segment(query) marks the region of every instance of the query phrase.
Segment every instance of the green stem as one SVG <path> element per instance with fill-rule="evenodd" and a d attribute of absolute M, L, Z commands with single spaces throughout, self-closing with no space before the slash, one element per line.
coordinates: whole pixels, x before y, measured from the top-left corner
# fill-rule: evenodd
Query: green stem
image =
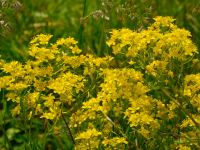
<path fill-rule="evenodd" d="M 24 99 L 20 98 L 20 104 L 23 114 L 24 123 L 24 127 L 23 128 L 26 134 L 28 140 L 29 138 L 29 133 L 27 129 L 27 122 L 26 118 L 27 120 L 26 115 L 26 109 L 24 107 L 23 100 Z"/>
<path fill-rule="evenodd" d="M 171 68 L 173 72 L 174 77 L 176 82 L 176 84 L 179 90 L 180 90 L 179 81 L 179 76 L 178 78 L 178 79 L 177 79 L 175 70 L 173 66 L 172 59 L 171 57 L 170 62 Z M 183 118 L 183 116 L 181 112 L 181 107 L 179 107 L 180 118 L 180 122 L 182 122 Z M 182 106 L 182 98 L 180 99 L 178 98 L 179 101 L 181 106 Z M 184 71 L 182 69 L 183 69 L 183 65 L 181 64 L 181 71 L 180 72 Z M 178 63 L 177 62 L 177 64 L 178 64 Z M 178 68 L 178 65 L 177 66 Z M 180 130 L 180 129 L 179 128 L 179 130 Z"/>
<path fill-rule="evenodd" d="M 89 150 L 91 150 L 90 141 L 90 139 L 88 139 L 89 146 Z"/>
<path fill-rule="evenodd" d="M 3 89 L 3 114 L 4 126 L 4 130 L 6 130 L 6 127 L 5 116 L 7 105 L 7 101 L 5 100 L 4 91 L 4 87 Z M 5 146 L 6 144 L 6 139 L 5 141 Z"/>
<path fill-rule="evenodd" d="M 43 144 L 43 150 L 47 149 L 45 148 L 46 146 L 46 140 L 47 130 L 45 129 L 44 137 Z"/>
<path fill-rule="evenodd" d="M 1 123 L 1 126 L 0 126 L 4 136 L 11 150 L 13 150 L 12 146 L 10 142 L 4 129 Z"/>
<path fill-rule="evenodd" d="M 2 30 L 3 32 L 1 24 L 0 25 L 0 39 L 1 39 L 3 35 Z M 3 15 L 2 4 L 0 4 L 0 9 L 1 15 Z M 4 18 L 3 17 L 3 19 L 4 19 Z"/>
<path fill-rule="evenodd" d="M 100 56 L 101 48 L 103 37 L 104 30 L 105 22 L 105 18 L 103 18 L 103 27 L 102 31 L 101 36 L 99 47 L 98 54 L 98 58 Z"/>
<path fill-rule="evenodd" d="M 104 113 L 102 109 L 101 111 L 106 118 L 112 125 L 118 129 L 121 135 L 135 147 L 136 147 L 137 150 L 141 149 L 127 137 L 117 126 L 117 125 Z"/>
<path fill-rule="evenodd" d="M 163 89 L 160 85 L 161 84 L 158 84 L 160 88 L 164 93 L 164 94 L 178 105 L 189 117 L 193 122 L 198 129 L 199 129 L 199 125 L 189 113 L 183 106 L 182 107 L 180 103 L 170 96 L 171 95 L 167 93 L 166 90 Z M 151 73 L 149 72 L 140 60 L 138 60 L 145 69 L 146 70 L 147 70 L 147 71 L 151 76 Z M 152 76 L 157 83 L 159 83 L 158 79 L 154 76 L 152 74 Z"/>
<path fill-rule="evenodd" d="M 81 50 L 82 48 L 82 35 L 83 27 L 83 23 L 81 24 L 80 25 L 78 33 L 80 33 L 78 46 Z M 84 5 L 83 16 L 82 17 L 86 16 L 85 15 L 86 9 L 86 0 L 84 1 Z M 78 36 L 78 35 L 77 34 L 77 36 Z"/>
<path fill-rule="evenodd" d="M 196 126 L 199 130 L 199 125 L 189 113 L 183 106 L 182 107 L 180 103 L 179 103 L 173 98 L 163 89 L 161 89 L 165 94 L 167 96 L 173 101 L 186 113 Z"/>

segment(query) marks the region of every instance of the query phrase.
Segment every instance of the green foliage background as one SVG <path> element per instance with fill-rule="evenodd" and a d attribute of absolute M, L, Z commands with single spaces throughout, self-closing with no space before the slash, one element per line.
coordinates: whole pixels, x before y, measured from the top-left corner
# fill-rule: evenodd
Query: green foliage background
<path fill-rule="evenodd" d="M 176 19 L 175 24 L 177 24 L 179 28 L 185 28 L 191 32 L 193 37 L 193 41 L 199 46 L 198 42 L 200 38 L 199 29 L 200 24 L 199 23 L 200 19 L 199 12 L 197 11 L 193 13 L 193 9 L 197 6 L 198 2 L 197 0 L 179 0 L 175 1 L 171 0 L 166 1 L 154 0 L 115 0 L 113 3 L 112 9 L 107 9 L 110 14 L 110 19 L 105 21 L 104 25 L 104 19 L 96 20 L 92 18 L 88 19 L 88 21 L 82 25 L 80 22 L 80 17 L 87 16 L 91 13 L 102 8 L 102 1 L 100 0 L 93 1 L 83 0 L 65 1 L 67 0 L 52 0 L 40 1 L 28 0 L 30 1 L 21 0 L 22 7 L 21 9 L 21 13 L 14 10 L 5 10 L 8 17 L 6 18 L 13 23 L 12 34 L 5 32 L 5 38 L 0 39 L 1 46 L 0 49 L 0 53 L 5 60 L 17 60 L 23 62 L 27 59 L 28 53 L 29 43 L 32 37 L 40 33 L 49 33 L 53 35 L 52 42 L 59 38 L 65 38 L 69 36 L 73 37 L 79 41 L 80 48 L 90 53 L 97 54 L 98 49 L 101 49 L 101 56 L 105 55 L 105 50 L 109 48 L 105 44 L 107 34 L 105 34 L 108 29 L 116 28 L 119 29 L 123 27 L 127 27 L 133 30 L 140 28 L 139 20 L 137 18 L 132 21 L 129 17 L 124 21 L 120 19 L 120 15 L 116 12 L 116 8 L 123 4 L 128 3 L 132 6 L 136 5 L 135 12 L 139 17 L 146 12 L 146 8 L 153 7 L 151 15 L 149 15 L 149 24 L 152 23 L 154 17 L 159 15 L 166 16 L 171 16 Z M 103 33 L 101 48 L 99 48 L 102 34 Z M 147 26 L 148 23 L 142 23 Z"/>
<path fill-rule="evenodd" d="M 137 30 L 141 28 L 141 22 L 146 27 L 153 22 L 153 18 L 156 16 L 171 16 L 177 20 L 174 23 L 180 28 L 184 28 L 188 30 L 192 33 L 192 39 L 199 49 L 200 47 L 200 36 L 199 32 L 200 26 L 200 19 L 199 10 L 193 12 L 199 1 L 197 0 L 143 0 L 119 0 L 111 1 L 113 5 L 111 9 L 107 8 L 110 15 L 110 19 L 106 20 L 103 18 L 96 20 L 92 17 L 88 19 L 83 23 L 80 22 L 80 18 L 88 16 L 91 13 L 102 8 L 102 1 L 100 0 L 91 1 L 87 0 L 39 0 L 21 0 L 19 1 L 22 5 L 20 13 L 14 10 L 5 9 L 7 19 L 13 23 L 12 34 L 5 30 L 3 33 L 5 37 L 0 38 L 0 54 L 4 60 L 9 62 L 13 60 L 24 62 L 28 59 L 28 52 L 30 39 L 38 34 L 43 33 L 43 34 L 48 33 L 53 36 L 50 42 L 54 42 L 59 38 L 66 38 L 70 36 L 75 38 L 75 40 L 79 41 L 79 48 L 83 50 L 86 53 L 90 53 L 96 56 L 105 56 L 112 53 L 110 48 L 106 44 L 107 37 L 109 37 L 108 30 L 114 28 L 119 29 L 125 27 L 129 28 L 133 30 Z M 7 102 L 7 111 L 4 125 L 9 138 L 12 142 L 14 149 L 21 149 L 24 139 L 24 135 L 16 134 L 22 132 L 15 126 L 15 122 L 11 117 L 10 110 L 12 106 L 11 102 Z M 124 5 L 125 9 L 125 3 L 129 3 L 132 6 L 136 5 L 134 12 L 139 17 L 133 20 L 127 17 L 125 20 L 119 19 L 124 17 L 119 15 L 116 10 L 120 5 Z M 153 8 L 148 20 L 149 22 L 143 21 L 142 16 L 151 5 Z M 0 110 L 3 110 L 3 91 L 0 92 Z M 0 131 L 0 147 L 5 145 L 2 133 Z M 73 147 L 70 138 L 65 141 L 70 149 Z M 0 120 L 4 118 L 0 118 Z"/>

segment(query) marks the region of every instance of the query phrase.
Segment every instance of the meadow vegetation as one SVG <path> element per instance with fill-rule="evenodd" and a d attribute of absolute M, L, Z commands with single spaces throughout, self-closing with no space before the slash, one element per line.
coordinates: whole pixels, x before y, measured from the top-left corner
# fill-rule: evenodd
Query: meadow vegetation
<path fill-rule="evenodd" d="M 200 99 L 199 46 L 199 29 L 198 2 L 184 1 L 131 0 L 123 1 L 116 0 L 86 1 L 77 0 L 69 3 L 63 0 L 48 1 L 14 1 L 1 1 L 2 5 L 0 12 L 3 16 L 1 21 L 0 48 L 1 52 L 0 67 L 1 74 L 0 81 L 1 98 L 0 102 L 0 149 L 26 149 L 30 150 L 53 149 L 75 149 L 80 150 L 105 149 L 109 150 L 118 149 L 126 150 L 161 149 L 168 149 L 187 150 L 200 149 L 200 127 Z M 9 28 L 12 22 L 14 27 Z M 18 11 L 11 9 L 16 7 Z"/>

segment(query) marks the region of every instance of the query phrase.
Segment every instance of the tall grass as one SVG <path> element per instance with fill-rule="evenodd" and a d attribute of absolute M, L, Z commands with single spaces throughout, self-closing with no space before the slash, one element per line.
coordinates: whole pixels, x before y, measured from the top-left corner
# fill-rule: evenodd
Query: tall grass
<path fill-rule="evenodd" d="M 112 28 L 118 28 L 127 27 L 133 30 L 140 28 L 140 24 L 138 25 L 139 20 L 137 18 L 132 21 L 131 19 L 121 20 L 119 15 L 116 11 L 116 8 L 120 5 L 125 5 L 125 2 L 130 4 L 130 6 L 138 6 L 135 10 L 135 14 L 140 15 L 144 14 L 146 11 L 146 9 L 152 7 L 152 15 L 148 17 L 150 18 L 148 23 L 152 23 L 152 18 L 159 15 L 164 16 L 172 16 L 176 19 L 176 23 L 180 28 L 183 27 L 190 31 L 193 36 L 193 40 L 197 45 L 199 47 L 198 43 L 199 39 L 199 19 L 198 11 L 191 13 L 198 3 L 198 0 L 184 1 L 177 1 L 169 0 L 171 1 L 147 0 L 130 0 L 126 1 L 116 0 L 114 2 L 110 1 L 113 4 L 112 9 L 108 9 L 110 16 L 110 20 L 104 21 L 103 17 L 98 20 L 91 18 L 85 23 L 81 25 L 80 18 L 83 17 L 83 11 L 85 16 L 86 16 L 93 12 L 102 8 L 102 1 L 91 1 L 77 0 L 73 1 L 55 0 L 50 2 L 48 1 L 41 1 L 37 2 L 33 0 L 27 1 L 21 0 L 22 8 L 22 13 L 14 11 L 10 11 L 6 12 L 9 20 L 13 23 L 12 34 L 7 34 L 5 38 L 1 38 L 1 55 L 5 57 L 6 59 L 24 61 L 27 59 L 28 55 L 27 56 L 28 44 L 33 36 L 39 33 L 50 33 L 54 35 L 52 41 L 58 38 L 65 38 L 69 36 L 75 37 L 79 41 L 80 36 L 77 35 L 82 32 L 81 40 L 82 45 L 82 49 L 91 53 L 98 55 L 99 46 L 101 42 L 102 43 L 101 47 L 105 52 L 101 52 L 101 56 L 105 55 L 106 51 L 107 48 L 103 41 L 106 41 L 106 31 Z M 80 31 L 80 26 L 82 26 L 83 31 Z"/>

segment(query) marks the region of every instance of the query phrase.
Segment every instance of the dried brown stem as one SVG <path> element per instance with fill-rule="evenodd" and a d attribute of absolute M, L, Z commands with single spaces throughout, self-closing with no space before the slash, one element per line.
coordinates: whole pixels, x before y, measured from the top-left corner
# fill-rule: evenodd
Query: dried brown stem
<path fill-rule="evenodd" d="M 61 114 L 64 121 L 67 127 L 70 134 L 71 139 L 72 139 L 74 145 L 76 145 L 76 144 L 73 137 L 70 129 L 66 121 L 62 112 L 62 111 L 61 109 Z"/>

